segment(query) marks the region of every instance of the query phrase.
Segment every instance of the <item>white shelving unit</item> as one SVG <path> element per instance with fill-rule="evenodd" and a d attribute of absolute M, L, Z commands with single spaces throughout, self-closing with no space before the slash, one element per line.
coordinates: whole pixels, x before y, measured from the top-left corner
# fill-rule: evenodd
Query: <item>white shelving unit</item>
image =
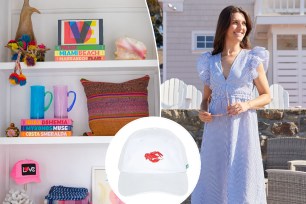
<path fill-rule="evenodd" d="M 108 146 L 114 136 L 81 136 L 84 132 L 89 131 L 86 98 L 80 79 L 85 78 L 89 80 L 111 82 L 117 83 L 149 75 L 148 96 L 149 112 L 150 116 L 160 116 L 159 87 L 160 83 L 158 63 L 154 38 L 145 0 L 68 0 L 64 1 L 58 0 L 48 0 L 44 1 L 30 0 L 30 5 L 40 10 L 43 14 L 33 14 L 32 18 L 34 30 L 38 43 L 44 43 L 52 50 L 47 52 L 46 62 L 37 63 L 35 67 L 27 67 L 22 63 L 23 72 L 27 78 L 27 84 L 23 86 L 11 86 L 8 81 L 8 77 L 13 72 L 14 62 L 8 62 L 9 52 L 4 48 L 0 50 L 0 143 L 0 202 L 2 202 L 9 189 L 20 189 L 24 187 L 16 184 L 9 176 L 12 167 L 20 159 L 32 159 L 37 161 L 40 165 L 41 183 L 32 183 L 27 185 L 27 192 L 35 203 L 42 203 L 51 186 L 60 185 L 86 187 L 91 191 L 91 169 L 95 166 L 104 166 L 105 156 Z M 15 138 L 5 138 L 5 129 L 9 126 L 10 122 L 14 122 L 16 126 L 20 128 L 20 119 L 29 117 L 30 101 L 30 85 L 44 85 L 47 90 L 53 92 L 53 85 L 64 84 L 77 93 L 77 99 L 74 107 L 68 116 L 74 120 L 73 137 Z M 57 42 L 57 19 L 81 19 L 83 18 L 102 18 L 104 22 L 104 43 L 106 47 L 106 61 L 78 62 L 53 62 L 53 50 Z M 123 36 L 127 36 L 143 41 L 148 50 L 147 60 L 124 60 L 120 61 L 114 60 L 113 53 L 115 49 L 114 43 L 116 39 Z M 4 46 L 9 40 L 14 38 L 18 24 L 20 11 L 23 2 L 19 0 L 12 0 L 2 5 L 0 17 L 7 19 L 2 25 L 8 26 L 0 29 L 0 48 Z M 53 118 L 53 105 L 45 113 L 45 118 Z"/>
<path fill-rule="evenodd" d="M 57 71 L 65 69 L 86 69 L 87 71 L 90 69 L 96 69 L 94 68 L 102 69 L 107 70 L 105 69 L 122 68 L 124 72 L 124 70 L 132 68 L 137 71 L 141 68 L 144 69 L 149 69 L 152 67 L 158 66 L 158 62 L 155 60 L 108 60 L 104 61 L 62 61 L 64 62 L 55 61 L 41 62 L 37 62 L 35 66 L 33 67 L 27 67 L 24 63 L 20 63 L 23 71 L 31 72 L 29 71 L 37 72 L 37 70 L 41 70 L 44 71 L 48 69 L 52 69 L 53 72 L 55 68 L 60 70 L 55 70 Z M 7 70 L 11 73 L 13 69 L 15 64 L 12 62 L 3 62 L 2 61 L 0 70 L 2 71 L 6 71 Z"/>
<path fill-rule="evenodd" d="M 73 129 L 74 135 L 83 135 L 83 133 L 89 131 L 87 107 L 86 97 L 82 86 L 80 82 L 81 77 L 94 81 L 121 82 L 141 77 L 145 75 L 149 75 L 150 79 L 148 87 L 148 98 L 150 115 L 160 115 L 159 100 L 159 79 L 158 64 L 156 60 L 132 61 L 113 61 L 97 62 L 46 62 L 38 63 L 35 67 L 25 68 L 23 72 L 27 78 L 27 82 L 26 86 L 11 86 L 8 82 L 8 77 L 12 71 L 15 63 L 2 63 L 4 68 L 0 69 L 0 83 L 4 85 L 5 88 L 0 90 L 0 94 L 7 96 L 0 107 L 1 112 L 6 114 L 0 114 L 0 120 L 6 122 L 0 124 L 0 128 L 3 133 L 6 127 L 13 121 L 17 127 L 20 126 L 20 120 L 29 117 L 30 103 L 30 85 L 44 85 L 46 90 L 53 92 L 53 86 L 59 84 L 67 84 L 70 90 L 74 90 L 77 94 L 77 98 L 75 106 L 69 114 L 69 117 L 73 119 L 74 123 L 74 127 Z M 45 118 L 53 118 L 53 106 L 50 106 L 49 110 L 45 112 Z"/>
<path fill-rule="evenodd" d="M 31 138 L 2 138 L 0 139 L 1 143 L 1 145 L 25 145 L 29 144 L 38 145 L 45 145 L 52 144 L 50 145 L 65 144 L 109 144 L 112 140 L 113 136 L 105 136 L 101 137 L 95 136 L 90 136 L 86 137 L 82 136 L 74 136 L 72 137 L 59 137 L 55 139 L 51 137 Z"/>

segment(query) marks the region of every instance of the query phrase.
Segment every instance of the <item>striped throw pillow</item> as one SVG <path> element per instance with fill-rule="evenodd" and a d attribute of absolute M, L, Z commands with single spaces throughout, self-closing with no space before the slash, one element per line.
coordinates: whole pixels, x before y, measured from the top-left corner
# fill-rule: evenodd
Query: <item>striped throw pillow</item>
<path fill-rule="evenodd" d="M 150 78 L 147 74 L 146 76 L 121 83 L 97 82 L 91 81 L 84 79 L 80 80 L 84 88 L 87 99 L 87 103 L 89 118 L 89 126 L 94 135 L 99 136 L 112 136 L 116 134 L 122 126 L 130 122 L 141 117 L 145 117 L 149 116 L 148 103 L 148 89 L 147 91 L 148 83 Z"/>

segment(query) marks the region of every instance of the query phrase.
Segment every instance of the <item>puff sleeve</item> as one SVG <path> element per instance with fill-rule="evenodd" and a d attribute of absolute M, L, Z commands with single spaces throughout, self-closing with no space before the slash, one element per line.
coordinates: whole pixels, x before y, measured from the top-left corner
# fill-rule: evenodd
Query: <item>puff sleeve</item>
<path fill-rule="evenodd" d="M 210 64 L 211 52 L 205 52 L 207 53 L 203 53 L 199 58 L 197 64 L 197 70 L 199 74 L 200 79 L 204 82 L 204 85 L 206 85 L 210 86 Z"/>
<path fill-rule="evenodd" d="M 266 73 L 268 69 L 269 59 L 269 51 L 267 50 L 263 47 L 257 47 L 259 46 L 255 47 L 250 51 L 250 58 L 251 56 L 250 63 L 250 74 L 252 79 L 254 79 L 258 77 L 257 67 L 262 63 L 265 71 Z"/>

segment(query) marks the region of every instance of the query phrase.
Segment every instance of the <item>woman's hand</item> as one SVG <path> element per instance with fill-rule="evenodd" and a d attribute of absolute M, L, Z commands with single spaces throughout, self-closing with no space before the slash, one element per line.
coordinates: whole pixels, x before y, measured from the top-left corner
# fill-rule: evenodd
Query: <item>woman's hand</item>
<path fill-rule="evenodd" d="M 201 121 L 206 123 L 207 122 L 211 122 L 212 120 L 211 112 L 210 114 L 209 112 L 202 110 L 200 110 L 198 115 L 200 120 L 201 120 Z"/>
<path fill-rule="evenodd" d="M 237 115 L 250 109 L 251 107 L 249 102 L 240 102 L 236 103 L 231 104 L 233 105 L 228 106 L 227 111 L 229 115 Z"/>

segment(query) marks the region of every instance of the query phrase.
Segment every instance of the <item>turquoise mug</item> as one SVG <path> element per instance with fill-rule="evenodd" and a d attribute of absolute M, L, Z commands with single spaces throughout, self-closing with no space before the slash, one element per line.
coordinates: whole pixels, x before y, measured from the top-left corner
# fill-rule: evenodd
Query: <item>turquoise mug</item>
<path fill-rule="evenodd" d="M 45 87 L 43 86 L 37 85 L 33 85 L 35 86 L 31 86 L 30 113 L 30 118 L 33 119 L 44 119 L 44 112 L 49 109 L 53 99 L 53 94 L 49 91 L 45 92 Z M 49 105 L 45 106 L 45 97 L 48 95 L 50 95 L 48 104 Z"/>

